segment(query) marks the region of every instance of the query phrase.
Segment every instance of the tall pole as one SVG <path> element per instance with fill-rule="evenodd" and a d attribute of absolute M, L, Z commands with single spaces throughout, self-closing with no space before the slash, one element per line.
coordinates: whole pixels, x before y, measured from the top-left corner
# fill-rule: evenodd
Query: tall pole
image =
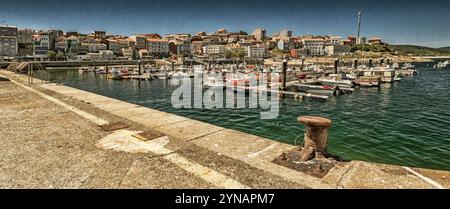
<path fill-rule="evenodd" d="M 339 59 L 335 59 L 334 64 L 334 69 L 333 73 L 335 74 L 339 73 L 338 72 Z"/>
<path fill-rule="evenodd" d="M 287 66 L 288 62 L 287 59 L 285 59 L 283 60 L 282 75 L 282 90 L 286 90 L 286 82 Z"/>
<path fill-rule="evenodd" d="M 139 60 L 138 63 L 138 74 L 141 75 L 142 75 L 141 66 L 141 60 Z"/>
<path fill-rule="evenodd" d="M 360 44 L 360 34 L 361 20 L 362 12 L 358 12 L 358 21 L 357 36 L 357 41 L 356 39 L 357 44 Z"/>

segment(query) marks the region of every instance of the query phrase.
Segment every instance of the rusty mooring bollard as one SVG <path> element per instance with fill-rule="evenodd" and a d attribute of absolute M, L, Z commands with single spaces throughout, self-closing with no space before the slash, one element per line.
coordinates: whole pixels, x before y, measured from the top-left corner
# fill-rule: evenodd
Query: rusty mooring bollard
<path fill-rule="evenodd" d="M 306 125 L 304 140 L 304 144 L 300 151 L 301 157 L 299 158 L 303 161 L 307 161 L 315 158 L 325 158 L 327 150 L 328 140 L 328 128 L 332 125 L 332 121 L 326 118 L 314 116 L 302 116 L 297 119 L 297 121 L 305 125 Z"/>

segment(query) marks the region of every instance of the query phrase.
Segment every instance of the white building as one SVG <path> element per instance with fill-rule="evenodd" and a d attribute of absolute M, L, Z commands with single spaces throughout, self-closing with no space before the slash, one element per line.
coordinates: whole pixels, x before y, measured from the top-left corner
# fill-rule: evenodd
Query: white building
<path fill-rule="evenodd" d="M 131 39 L 108 39 L 108 50 L 112 51 L 115 55 L 120 55 L 122 54 L 122 50 L 123 48 L 127 48 L 134 45 L 133 43 L 136 43 Z M 145 42 L 144 45 L 145 47 Z"/>
<path fill-rule="evenodd" d="M 112 60 L 113 58 L 113 52 L 109 50 L 99 50 L 99 52 L 95 53 L 88 53 L 90 61 L 101 61 Z"/>
<path fill-rule="evenodd" d="M 189 56 L 191 53 L 191 42 L 188 40 L 181 41 L 179 40 L 173 40 L 175 41 L 170 41 L 169 46 L 170 48 L 170 44 L 173 44 L 174 48 L 173 52 L 178 55 L 187 56 Z"/>
<path fill-rule="evenodd" d="M 55 44 L 55 51 L 65 52 L 64 53 L 68 50 L 68 47 L 66 39 L 64 36 L 60 36 L 58 37 L 57 38 Z"/>
<path fill-rule="evenodd" d="M 329 41 L 331 46 L 332 45 L 339 45 L 341 43 L 341 39 L 343 39 L 339 36 L 330 36 Z"/>
<path fill-rule="evenodd" d="M 281 31 L 280 31 L 274 35 L 274 36 L 282 38 L 291 38 L 293 33 L 292 32 L 292 31 L 286 29 Z"/>
<path fill-rule="evenodd" d="M 278 49 L 287 51 L 288 50 L 292 50 L 290 49 L 294 48 L 294 44 L 291 39 L 287 38 L 288 39 L 281 39 L 279 40 L 277 45 Z"/>
<path fill-rule="evenodd" d="M 350 46 L 346 45 L 332 45 L 328 46 L 325 46 L 325 48 L 324 50 L 326 54 L 330 56 L 345 55 L 351 54 L 350 50 L 351 48 Z"/>
<path fill-rule="evenodd" d="M 123 57 L 124 57 L 130 60 L 134 59 L 135 55 L 135 51 L 133 47 L 130 47 L 126 48 L 122 48 L 122 53 Z"/>
<path fill-rule="evenodd" d="M 206 54 L 210 55 L 211 54 L 221 54 L 225 52 L 225 46 L 223 45 L 207 45 L 209 46 L 204 46 L 203 49 L 203 53 Z"/>
<path fill-rule="evenodd" d="M 130 39 L 135 42 L 135 45 L 137 49 L 147 49 L 147 38 L 146 36 L 138 35 L 133 35 L 135 36 L 131 36 Z"/>
<path fill-rule="evenodd" d="M 256 58 L 258 59 L 265 58 L 266 53 L 266 49 L 264 47 L 256 46 L 248 46 L 246 49 L 248 59 L 249 58 Z"/>
<path fill-rule="evenodd" d="M 309 55 L 324 55 L 325 40 L 323 39 L 303 39 L 303 48 L 307 51 Z"/>
<path fill-rule="evenodd" d="M 255 37 L 256 41 L 261 41 L 265 39 L 266 37 L 266 30 L 262 28 L 258 28 L 256 29 L 255 29 L 253 33 L 251 34 Z"/>
<path fill-rule="evenodd" d="M 37 32 L 33 30 L 29 29 L 20 29 L 22 30 L 18 30 L 18 43 L 32 43 L 32 36 L 37 34 Z"/>
<path fill-rule="evenodd" d="M 164 39 L 168 41 L 181 40 L 187 40 L 191 38 L 191 35 L 189 34 L 168 34 L 163 37 L 163 39 Z"/>
<path fill-rule="evenodd" d="M 81 43 L 81 46 L 83 49 L 87 49 L 87 52 L 91 53 L 95 53 L 100 51 L 101 50 L 107 50 L 107 45 L 102 43 Z"/>
<path fill-rule="evenodd" d="M 38 35 L 34 35 L 33 38 L 33 53 L 34 57 L 39 58 L 45 58 L 47 57 L 47 53 L 50 49 L 50 34 L 48 33 L 41 33 Z"/>
<path fill-rule="evenodd" d="M 169 44 L 167 40 L 157 39 L 147 39 L 147 43 L 149 54 L 150 56 L 157 57 L 164 57 L 168 56 L 169 52 Z"/>

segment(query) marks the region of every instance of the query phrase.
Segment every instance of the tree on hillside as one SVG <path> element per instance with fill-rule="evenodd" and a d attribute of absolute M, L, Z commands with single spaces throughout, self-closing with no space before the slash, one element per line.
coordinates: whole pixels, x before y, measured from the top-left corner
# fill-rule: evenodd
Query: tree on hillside
<path fill-rule="evenodd" d="M 48 51 L 47 54 L 47 56 L 48 60 L 53 61 L 56 59 L 56 54 L 57 56 L 56 52 L 51 50 L 52 51 Z"/>
<path fill-rule="evenodd" d="M 285 53 L 283 50 L 275 48 L 276 49 L 271 50 L 272 55 L 277 58 L 283 58 Z"/>
<path fill-rule="evenodd" d="M 60 61 L 65 60 L 65 58 L 66 58 L 64 53 L 60 51 L 56 54 L 56 57 L 55 55 L 56 60 L 62 60 Z"/>
<path fill-rule="evenodd" d="M 244 58 L 246 55 L 245 49 L 241 48 L 236 49 L 224 51 L 226 52 L 224 54 L 226 58 Z"/>

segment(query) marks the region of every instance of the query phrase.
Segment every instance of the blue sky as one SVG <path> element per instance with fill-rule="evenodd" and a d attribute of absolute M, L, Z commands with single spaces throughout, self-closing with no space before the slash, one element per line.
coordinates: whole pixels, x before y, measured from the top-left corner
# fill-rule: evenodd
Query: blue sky
<path fill-rule="evenodd" d="M 358 10 L 363 12 L 362 35 L 367 37 L 378 36 L 392 44 L 413 44 L 437 47 L 450 46 L 450 1 L 444 0 L 315 0 L 183 0 L 80 0 L 74 1 L 70 0 L 0 0 L 0 21 L 5 21 L 9 24 L 16 25 L 20 28 L 47 29 L 58 29 L 74 31 L 87 32 L 94 30 L 105 30 L 110 33 L 128 35 L 138 33 L 194 33 L 200 31 L 211 32 L 223 27 L 231 31 L 245 30 L 249 32 L 258 27 L 264 27 L 270 35 L 282 29 L 291 29 L 295 35 L 312 34 L 316 35 L 325 34 L 339 35 L 343 37 L 356 34 L 356 18 Z"/>

